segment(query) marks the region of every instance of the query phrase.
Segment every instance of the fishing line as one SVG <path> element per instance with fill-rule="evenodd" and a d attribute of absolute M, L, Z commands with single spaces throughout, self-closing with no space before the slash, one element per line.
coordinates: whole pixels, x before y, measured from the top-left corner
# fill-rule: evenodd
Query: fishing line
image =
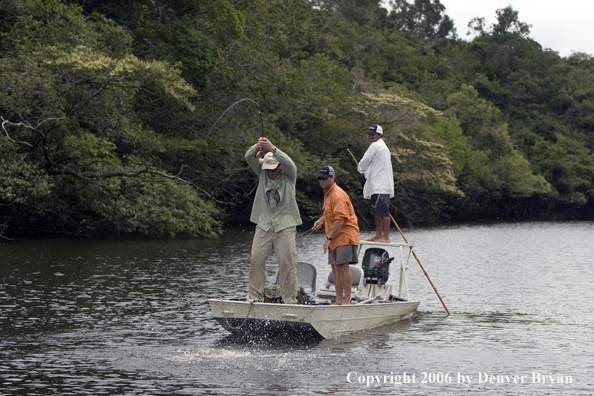
<path fill-rule="evenodd" d="M 307 238 L 312 235 L 315 230 L 312 228 L 296 236 L 296 239 L 303 238 Z"/>

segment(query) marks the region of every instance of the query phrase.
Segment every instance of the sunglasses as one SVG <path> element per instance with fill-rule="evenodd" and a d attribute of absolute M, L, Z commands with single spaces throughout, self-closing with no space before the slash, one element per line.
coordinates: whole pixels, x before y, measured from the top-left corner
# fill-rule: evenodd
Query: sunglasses
<path fill-rule="evenodd" d="M 325 181 L 329 178 L 325 177 L 322 177 L 318 176 L 318 180 L 322 180 Z"/>

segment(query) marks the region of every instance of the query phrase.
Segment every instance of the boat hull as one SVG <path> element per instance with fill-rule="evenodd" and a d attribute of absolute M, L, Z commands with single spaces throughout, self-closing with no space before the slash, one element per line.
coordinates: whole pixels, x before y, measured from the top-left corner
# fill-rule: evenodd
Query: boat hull
<path fill-rule="evenodd" d="M 227 330 L 235 334 L 255 333 L 260 334 L 289 334 L 302 335 L 306 334 L 326 338 L 336 338 L 343 335 L 369 329 L 393 322 L 410 318 L 414 315 L 420 302 L 410 301 L 378 302 L 369 304 L 354 304 L 345 306 L 323 305 L 300 305 L 265 303 L 251 303 L 244 301 L 217 299 L 208 299 L 213 317 Z"/>

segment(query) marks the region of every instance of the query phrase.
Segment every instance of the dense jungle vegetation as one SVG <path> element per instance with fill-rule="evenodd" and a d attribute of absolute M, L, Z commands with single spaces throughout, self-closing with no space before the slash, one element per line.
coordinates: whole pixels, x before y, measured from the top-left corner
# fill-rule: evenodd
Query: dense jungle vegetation
<path fill-rule="evenodd" d="M 362 226 L 370 223 L 368 202 L 362 199 L 363 181 L 347 148 L 360 160 L 368 145 L 364 131 L 372 124 L 382 124 L 391 153 L 397 189 L 391 212 L 403 225 L 479 219 L 594 219 L 594 57 L 580 52 L 564 58 L 530 38 L 530 28 L 512 7 L 496 10 L 497 23 L 487 27 L 481 15 L 466 26 L 455 27 L 439 0 L 394 0 L 389 11 L 377 0 L 0 0 L 0 238 L 29 235 L 113 236 L 132 233 L 150 236 L 214 236 L 226 225 L 247 224 L 257 180 L 244 161 L 244 152 L 263 135 L 292 157 L 299 169 L 298 201 L 305 224 L 320 214 L 323 197 L 315 176 L 320 165 L 334 165 L 338 182 L 351 196 Z"/>

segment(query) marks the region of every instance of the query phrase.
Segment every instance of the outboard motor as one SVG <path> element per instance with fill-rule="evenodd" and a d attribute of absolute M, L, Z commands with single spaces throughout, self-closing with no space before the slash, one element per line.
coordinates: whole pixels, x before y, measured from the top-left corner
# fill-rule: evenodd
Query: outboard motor
<path fill-rule="evenodd" d="M 377 284 L 379 286 L 386 283 L 389 277 L 389 265 L 394 258 L 390 258 L 388 253 L 386 250 L 379 248 L 368 248 L 365 252 L 362 263 L 362 267 L 364 271 L 364 276 L 367 284 Z"/>

